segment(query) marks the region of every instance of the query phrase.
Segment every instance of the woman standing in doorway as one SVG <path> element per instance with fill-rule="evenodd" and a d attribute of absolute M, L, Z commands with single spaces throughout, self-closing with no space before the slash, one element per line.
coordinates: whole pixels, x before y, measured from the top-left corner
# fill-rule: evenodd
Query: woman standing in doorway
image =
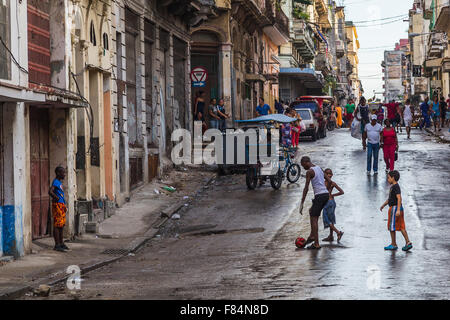
<path fill-rule="evenodd" d="M 204 117 L 205 101 L 205 97 L 206 95 L 204 91 L 201 91 L 197 92 L 196 97 L 194 103 L 194 120 L 197 121 L 201 121 L 202 123 L 202 128 L 203 132 L 206 131 L 207 127 L 206 122 Z"/>

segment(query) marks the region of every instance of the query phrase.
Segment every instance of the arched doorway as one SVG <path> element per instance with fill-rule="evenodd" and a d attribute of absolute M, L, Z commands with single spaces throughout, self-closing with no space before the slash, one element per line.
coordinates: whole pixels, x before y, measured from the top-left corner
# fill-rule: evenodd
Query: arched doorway
<path fill-rule="evenodd" d="M 197 67 L 202 67 L 206 69 L 208 73 L 207 81 L 203 87 L 195 87 L 193 83 L 192 94 L 192 99 L 193 103 L 198 92 L 203 91 L 206 93 L 205 102 L 207 108 L 209 104 L 210 99 L 219 99 L 222 94 L 219 81 L 219 71 L 220 67 L 219 63 L 219 51 L 220 41 L 216 34 L 212 32 L 202 30 L 202 31 L 193 32 L 192 37 L 191 62 L 191 70 Z M 206 115 L 205 119 L 209 119 L 207 110 L 205 110 Z M 193 111 L 196 106 L 193 105 Z"/>

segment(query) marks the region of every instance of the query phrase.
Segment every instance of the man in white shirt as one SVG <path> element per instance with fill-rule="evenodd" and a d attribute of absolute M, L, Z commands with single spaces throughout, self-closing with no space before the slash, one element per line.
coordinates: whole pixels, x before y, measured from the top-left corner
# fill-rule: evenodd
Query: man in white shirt
<path fill-rule="evenodd" d="M 406 129 L 407 135 L 407 139 L 410 139 L 411 125 L 411 124 L 413 120 L 413 111 L 411 106 L 410 99 L 407 99 L 406 102 L 405 106 L 403 110 L 403 117 Z"/>
<path fill-rule="evenodd" d="M 365 126 L 363 136 L 363 145 L 366 150 L 367 147 L 367 175 L 371 175 L 372 163 L 372 157 L 373 159 L 373 165 L 374 175 L 378 174 L 378 161 L 379 157 L 380 143 L 382 143 L 382 137 L 381 133 L 383 129 L 381 125 L 377 121 L 377 115 L 370 115 L 371 122 Z M 368 140 L 368 143 L 365 141 Z"/>

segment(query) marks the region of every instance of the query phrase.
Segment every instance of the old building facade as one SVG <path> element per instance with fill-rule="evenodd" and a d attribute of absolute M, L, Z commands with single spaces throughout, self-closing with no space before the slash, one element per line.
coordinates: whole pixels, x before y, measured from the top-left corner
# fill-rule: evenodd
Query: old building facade
<path fill-rule="evenodd" d="M 335 77 L 337 60 L 332 57 L 338 50 L 336 42 L 343 39 L 333 27 L 337 9 L 333 1 L 318 0 L 302 5 L 303 15 L 299 15 L 293 1 L 265 0 L 55 0 L 29 1 L 0 0 L 0 162 L 1 254 L 21 256 L 30 251 L 33 240 L 51 236 L 52 230 L 49 190 L 57 166 L 65 167 L 67 174 L 63 185 L 68 208 L 65 236 L 70 238 L 85 232 L 97 232 L 99 223 L 114 213 L 114 208 L 128 201 L 136 189 L 162 174 L 172 166 L 171 154 L 174 143 L 171 139 L 172 131 L 181 128 L 193 130 L 193 99 L 199 90 L 207 92 L 206 100 L 224 98 L 226 111 L 231 116 L 228 125 L 232 127 L 232 121 L 254 117 L 259 98 L 263 98 L 274 112 L 275 101 L 292 99 L 300 95 L 333 93 L 331 86 L 324 91 L 326 77 Z M 204 86 L 194 86 L 191 73 L 197 66 L 207 71 Z"/>

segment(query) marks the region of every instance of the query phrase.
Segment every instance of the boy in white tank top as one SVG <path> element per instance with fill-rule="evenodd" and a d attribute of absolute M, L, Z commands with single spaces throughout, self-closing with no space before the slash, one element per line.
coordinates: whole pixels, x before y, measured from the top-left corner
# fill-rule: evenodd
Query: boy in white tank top
<path fill-rule="evenodd" d="M 311 232 L 306 242 L 306 244 L 314 242 L 308 249 L 320 249 L 318 230 L 318 221 L 322 211 L 329 199 L 330 195 L 329 191 L 326 187 L 325 180 L 332 184 L 332 182 L 329 177 L 324 174 L 323 170 L 319 167 L 314 165 L 309 157 L 303 157 L 301 160 L 301 164 L 304 169 L 307 170 L 306 177 L 305 187 L 303 191 L 303 195 L 300 208 L 300 213 L 302 214 L 304 203 L 309 190 L 309 184 L 312 184 L 315 196 L 313 200 L 313 204 L 310 210 L 310 218 Z"/>

